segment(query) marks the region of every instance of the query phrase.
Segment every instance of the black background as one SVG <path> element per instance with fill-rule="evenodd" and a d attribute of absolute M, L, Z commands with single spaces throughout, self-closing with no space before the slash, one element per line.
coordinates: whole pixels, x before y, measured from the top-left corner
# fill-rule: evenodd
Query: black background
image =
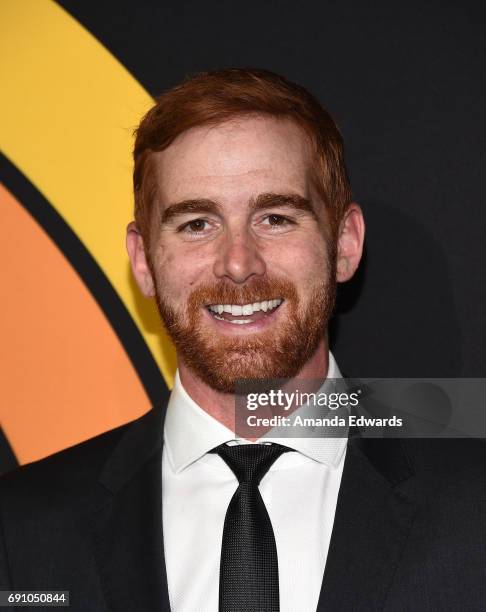
<path fill-rule="evenodd" d="M 58 2 L 100 40 L 154 96 L 192 73 L 215 68 L 253 66 L 275 71 L 309 88 L 338 121 L 346 144 L 346 157 L 356 201 L 363 206 L 368 229 L 364 262 L 358 276 L 339 291 L 338 315 L 332 328 L 332 347 L 342 371 L 350 376 L 411 376 L 424 377 L 485 376 L 486 353 L 484 308 L 486 301 L 485 247 L 486 213 L 485 191 L 486 27 L 484 2 L 363 2 L 358 0 L 311 2 L 270 1 L 262 2 L 186 2 L 109 0 L 100 3 L 65 0 Z"/>
<path fill-rule="evenodd" d="M 340 293 L 338 320 L 333 329 L 333 348 L 342 370 L 352 376 L 484 376 L 486 359 L 484 307 L 486 303 L 485 245 L 486 205 L 484 194 L 485 156 L 486 66 L 485 4 L 481 2 L 330 2 L 157 2 L 153 1 L 86 3 L 66 0 L 59 2 L 102 41 L 153 96 L 194 72 L 222 67 L 253 66 L 274 70 L 309 88 L 333 114 L 342 130 L 346 145 L 346 157 L 356 200 L 363 205 L 368 230 L 366 252 L 362 273 Z"/>

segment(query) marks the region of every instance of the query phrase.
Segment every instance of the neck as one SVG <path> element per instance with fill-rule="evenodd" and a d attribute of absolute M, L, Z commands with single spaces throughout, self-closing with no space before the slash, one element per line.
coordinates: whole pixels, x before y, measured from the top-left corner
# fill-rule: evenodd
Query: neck
<path fill-rule="evenodd" d="M 218 392 L 204 382 L 187 367 L 183 360 L 180 360 L 178 365 L 180 380 L 185 390 L 190 396 L 202 409 L 229 429 L 233 431 L 235 420 L 235 403 L 234 394 L 229 394 Z M 329 363 L 328 352 L 328 339 L 327 334 L 319 344 L 314 354 L 303 367 L 294 379 L 325 379 L 327 376 Z"/>

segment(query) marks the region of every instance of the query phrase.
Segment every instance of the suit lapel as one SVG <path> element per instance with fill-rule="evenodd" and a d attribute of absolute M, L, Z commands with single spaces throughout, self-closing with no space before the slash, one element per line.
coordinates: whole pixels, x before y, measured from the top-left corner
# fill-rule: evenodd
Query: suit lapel
<path fill-rule="evenodd" d="M 102 587 L 109 609 L 113 612 L 132 610 L 170 611 L 163 545 L 161 468 L 164 410 L 156 408 L 128 427 L 103 469 L 99 479 L 95 509 L 89 520 Z M 350 438 L 337 505 L 333 530 L 317 612 L 381 610 L 413 520 L 415 505 L 400 489 L 400 485 L 412 476 L 412 471 L 400 440 Z"/>
<path fill-rule="evenodd" d="M 128 428 L 106 464 L 99 479 L 96 508 L 90 520 L 95 554 L 103 590 L 109 609 L 115 612 L 130 610 L 150 610 L 156 612 L 166 612 L 170 611 L 163 545 L 161 473 L 163 417 L 161 409 L 153 409 Z"/>
<path fill-rule="evenodd" d="M 379 610 L 383 608 L 387 591 L 390 585 L 412 524 L 416 506 L 398 487 L 412 476 L 412 471 L 400 439 L 368 439 L 350 438 L 337 505 L 333 530 L 317 612 L 340 610 L 341 612 Z"/>

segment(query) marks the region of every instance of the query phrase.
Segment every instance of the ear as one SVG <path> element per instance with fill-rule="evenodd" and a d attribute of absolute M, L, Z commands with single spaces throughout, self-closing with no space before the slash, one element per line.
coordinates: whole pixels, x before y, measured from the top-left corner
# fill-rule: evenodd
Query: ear
<path fill-rule="evenodd" d="M 337 282 L 344 282 L 350 279 L 354 274 L 358 266 L 362 256 L 365 232 L 365 226 L 362 211 L 359 205 L 355 203 L 351 203 L 347 209 L 340 224 L 337 247 L 337 267 L 336 278 Z"/>
<path fill-rule="evenodd" d="M 131 222 L 127 227 L 126 240 L 126 246 L 130 260 L 133 274 L 141 291 L 147 298 L 155 295 L 154 282 L 148 263 L 147 256 L 142 237 L 135 223 Z"/>

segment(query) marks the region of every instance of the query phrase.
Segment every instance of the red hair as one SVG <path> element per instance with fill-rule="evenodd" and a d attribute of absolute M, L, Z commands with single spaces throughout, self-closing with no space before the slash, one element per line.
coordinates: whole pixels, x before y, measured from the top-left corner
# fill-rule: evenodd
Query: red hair
<path fill-rule="evenodd" d="M 255 114 L 291 119 L 306 132 L 312 144 L 314 158 L 311 173 L 315 185 L 329 212 L 331 227 L 334 235 L 344 212 L 352 197 L 344 160 L 342 137 L 335 122 L 314 96 L 304 88 L 272 72 L 256 69 L 229 69 L 202 73 L 190 78 L 159 96 L 155 104 L 143 118 L 135 133 L 134 160 L 134 170 L 135 220 L 147 247 L 149 247 L 152 206 L 156 187 L 150 162 L 151 153 L 164 150 L 182 133 L 194 127 L 219 124 L 236 117 Z"/>

